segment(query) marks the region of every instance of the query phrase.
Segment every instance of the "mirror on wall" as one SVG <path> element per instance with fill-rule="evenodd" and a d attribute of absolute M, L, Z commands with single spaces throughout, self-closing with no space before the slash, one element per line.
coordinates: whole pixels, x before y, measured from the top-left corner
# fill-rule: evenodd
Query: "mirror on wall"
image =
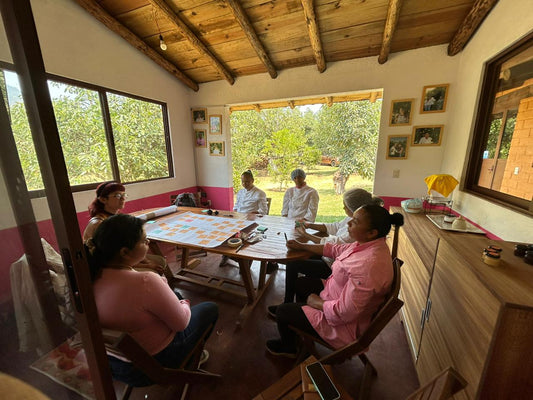
<path fill-rule="evenodd" d="M 532 33 L 487 63 L 478 113 L 467 179 L 467 188 L 486 197 L 490 197 L 501 203 L 529 212 L 533 211 L 531 207 L 533 195 L 533 35 Z"/>

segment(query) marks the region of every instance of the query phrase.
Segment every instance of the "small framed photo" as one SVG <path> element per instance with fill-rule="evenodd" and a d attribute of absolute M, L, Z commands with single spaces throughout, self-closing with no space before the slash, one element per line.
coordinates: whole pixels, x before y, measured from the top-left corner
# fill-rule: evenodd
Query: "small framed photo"
<path fill-rule="evenodd" d="M 429 113 L 434 113 L 445 112 L 448 92 L 449 84 L 440 84 L 434 85 L 424 86 L 422 94 L 420 109 L 420 114 Z"/>
<path fill-rule="evenodd" d="M 389 126 L 400 126 L 409 125 L 412 123 L 411 114 L 414 99 L 402 99 L 400 100 L 393 100 L 391 106 L 391 113 L 389 122 Z"/>
<path fill-rule="evenodd" d="M 209 130 L 210 134 L 222 134 L 222 123 L 221 125 L 222 116 L 220 115 L 210 115 L 209 118 Z"/>
<path fill-rule="evenodd" d="M 193 108 L 192 111 L 192 119 L 194 124 L 202 123 L 206 123 L 207 121 L 207 109 L 205 108 Z"/>
<path fill-rule="evenodd" d="M 223 141 L 210 141 L 209 144 L 209 154 L 212 156 L 224 156 L 225 154 L 225 142 Z"/>
<path fill-rule="evenodd" d="M 413 126 L 412 140 L 411 144 L 414 146 L 440 146 L 442 138 L 443 129 L 444 125 L 430 125 L 426 126 Z"/>
<path fill-rule="evenodd" d="M 204 129 L 196 129 L 194 130 L 195 140 L 195 146 L 198 147 L 206 148 L 207 146 L 207 139 L 206 130 Z"/>
<path fill-rule="evenodd" d="M 386 159 L 407 159 L 409 139 L 411 135 L 389 135 L 388 137 L 387 154 Z"/>

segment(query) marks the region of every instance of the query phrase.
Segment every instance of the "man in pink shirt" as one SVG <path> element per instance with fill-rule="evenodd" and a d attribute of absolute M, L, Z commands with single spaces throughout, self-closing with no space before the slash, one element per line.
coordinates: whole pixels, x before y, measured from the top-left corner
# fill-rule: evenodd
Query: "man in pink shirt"
<path fill-rule="evenodd" d="M 291 325 L 323 339 L 334 347 L 339 348 L 353 341 L 365 331 L 371 322 L 372 316 L 382 303 L 390 289 L 393 276 L 392 260 L 385 238 L 392 225 L 403 225 L 403 215 L 396 213 L 392 215 L 382 207 L 375 205 L 364 205 L 354 212 L 353 218 L 348 225 L 349 233 L 356 243 L 337 245 L 328 243 L 324 245 L 302 243 L 295 240 L 288 241 L 287 246 L 291 249 L 304 249 L 318 255 L 334 258 L 331 276 L 326 280 L 304 277 L 299 278 L 296 285 L 296 293 L 297 303 L 281 303 L 276 310 L 276 320 L 281 338 L 267 341 L 267 349 L 271 354 L 295 357 L 297 353 L 294 332 L 288 327 Z"/>

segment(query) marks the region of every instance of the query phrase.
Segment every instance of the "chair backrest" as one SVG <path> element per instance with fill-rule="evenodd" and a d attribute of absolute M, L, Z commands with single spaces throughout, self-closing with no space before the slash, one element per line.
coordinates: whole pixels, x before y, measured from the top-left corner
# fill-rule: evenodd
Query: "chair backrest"
<path fill-rule="evenodd" d="M 272 198 L 268 197 L 266 198 L 267 202 L 267 216 L 269 213 L 271 204 Z"/>
<path fill-rule="evenodd" d="M 448 399 L 456 393 L 466 387 L 467 383 L 465 379 L 455 370 L 451 367 L 450 367 L 440 373 L 425 385 L 409 396 L 406 400 L 443 400 Z"/>
<path fill-rule="evenodd" d="M 393 269 L 394 273 L 390 291 L 383 304 L 373 318 L 371 324 L 357 340 L 321 358 L 320 361 L 324 363 L 331 364 L 338 363 L 357 355 L 366 350 L 372 342 L 402 307 L 404 303 L 398 297 L 401 284 L 401 274 L 400 267 L 404 262 L 396 257 L 393 261 Z"/>
<path fill-rule="evenodd" d="M 122 332 L 105 329 L 103 329 L 103 333 L 104 339 L 108 353 L 127 358 L 153 382 L 157 384 L 166 385 L 175 385 L 183 383 L 207 383 L 213 378 L 220 377 L 220 375 L 210 373 L 205 371 L 189 370 L 183 368 L 175 369 L 167 368 L 163 366 L 155 359 L 129 335 Z"/>

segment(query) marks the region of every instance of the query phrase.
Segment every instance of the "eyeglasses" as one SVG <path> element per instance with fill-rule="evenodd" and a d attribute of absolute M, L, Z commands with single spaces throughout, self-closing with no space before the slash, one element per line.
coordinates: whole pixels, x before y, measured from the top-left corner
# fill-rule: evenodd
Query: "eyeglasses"
<path fill-rule="evenodd" d="M 129 196 L 125 193 L 121 194 L 122 193 L 118 193 L 111 196 L 117 199 L 127 199 L 128 197 Z"/>

